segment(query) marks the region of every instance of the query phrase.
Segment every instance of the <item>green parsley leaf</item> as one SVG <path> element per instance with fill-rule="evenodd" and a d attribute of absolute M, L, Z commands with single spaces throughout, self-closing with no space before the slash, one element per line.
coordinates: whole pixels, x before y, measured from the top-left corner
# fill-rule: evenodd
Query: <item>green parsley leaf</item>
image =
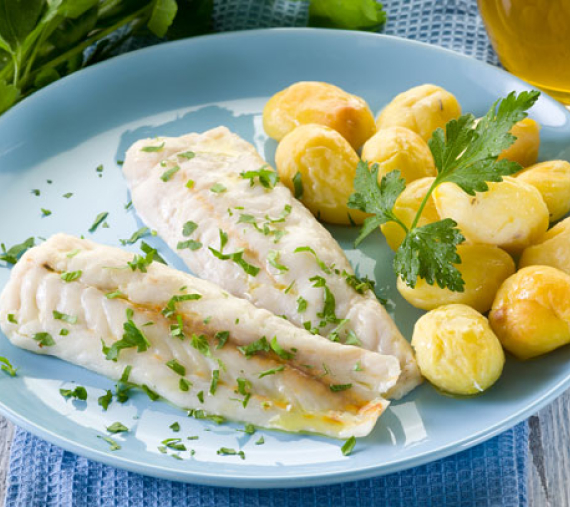
<path fill-rule="evenodd" d="M 49 333 L 45 332 L 39 332 L 41 333 L 36 333 L 33 337 L 34 340 L 38 342 L 40 347 L 43 346 L 53 346 L 56 344 L 52 337 Z"/>
<path fill-rule="evenodd" d="M 259 183 L 265 188 L 270 189 L 274 188 L 279 181 L 279 174 L 271 169 L 266 169 L 267 164 L 256 171 L 248 171 L 240 173 L 240 176 L 244 179 L 250 179 L 250 186 L 253 187 L 255 183 L 255 178 L 258 178 Z"/>
<path fill-rule="evenodd" d="M 97 165 L 96 172 L 98 173 L 102 173 L 104 169 L 103 165 L 102 164 L 98 166 Z"/>
<path fill-rule="evenodd" d="M 364 294 L 368 290 L 374 291 L 375 285 L 375 281 L 370 279 L 366 277 L 362 278 L 358 278 L 355 274 L 351 274 L 343 270 L 342 275 L 345 279 L 346 283 L 355 290 L 358 294 Z"/>
<path fill-rule="evenodd" d="M 293 178 L 292 180 L 294 188 L 294 197 L 297 199 L 301 199 L 303 198 L 304 190 L 302 181 L 302 177 L 300 172 L 297 172 Z"/>
<path fill-rule="evenodd" d="M 19 324 L 18 323 L 14 315 L 14 314 L 9 313 L 11 314 L 6 315 L 8 316 L 7 317 L 8 322 L 15 324 Z"/>
<path fill-rule="evenodd" d="M 198 224 L 192 221 L 188 221 L 184 224 L 182 234 L 186 237 L 191 236 L 194 231 L 198 228 Z"/>
<path fill-rule="evenodd" d="M 314 276 L 309 279 L 310 281 L 314 282 L 313 287 L 323 287 L 324 291 L 324 304 L 322 312 L 317 313 L 317 317 L 321 318 L 328 322 L 334 323 L 338 321 L 335 313 L 336 307 L 336 301 L 334 295 L 326 284 L 326 280 L 322 277 L 318 276 Z"/>
<path fill-rule="evenodd" d="M 178 422 L 174 422 L 168 427 L 171 429 L 175 432 L 179 432 L 180 430 L 180 426 Z"/>
<path fill-rule="evenodd" d="M 16 376 L 16 371 L 17 373 L 18 368 L 14 368 L 11 363 L 6 357 L 0 356 L 0 363 L 3 363 L 0 365 L 0 369 L 8 374 L 13 377 Z"/>
<path fill-rule="evenodd" d="M 59 333 L 59 335 L 63 336 L 67 336 L 69 334 L 69 330 L 68 330 L 64 328 L 62 328 Z"/>
<path fill-rule="evenodd" d="M 110 446 L 110 451 L 114 451 L 122 449 L 121 448 L 121 447 L 116 441 L 109 437 L 100 435 L 97 435 L 97 437 L 103 440 L 109 444 Z"/>
<path fill-rule="evenodd" d="M 266 337 L 263 337 L 251 343 L 246 346 L 237 346 L 238 350 L 248 358 L 249 358 L 258 352 L 263 352 L 261 351 L 270 352 L 271 348 L 268 341 L 267 341 Z"/>
<path fill-rule="evenodd" d="M 347 456 L 351 454 L 355 446 L 356 442 L 356 437 L 352 436 L 345 442 L 341 448 L 341 451 L 344 456 Z"/>
<path fill-rule="evenodd" d="M 78 319 L 77 316 L 73 316 L 62 313 L 54 310 L 53 313 L 53 318 L 57 320 L 61 320 L 70 324 L 76 324 Z"/>
<path fill-rule="evenodd" d="M 191 340 L 191 345 L 206 357 L 211 357 L 211 353 L 208 340 L 205 335 L 199 335 L 193 334 Z"/>
<path fill-rule="evenodd" d="M 116 433 L 127 432 L 130 430 L 127 427 L 120 422 L 115 422 L 106 428 L 108 432 L 112 433 Z"/>
<path fill-rule="evenodd" d="M 51 210 L 43 208 L 41 208 L 42 216 L 45 217 L 46 217 L 52 214 Z"/>
<path fill-rule="evenodd" d="M 149 230 L 148 227 L 142 227 L 132 234 L 130 238 L 128 239 L 121 239 L 119 240 L 120 242 L 123 246 L 133 244 L 140 239 L 148 234 Z"/>
<path fill-rule="evenodd" d="M 178 362 L 177 359 L 172 359 L 166 363 L 166 367 L 167 366 L 176 373 L 181 376 L 183 376 L 187 373 L 185 367 Z"/>
<path fill-rule="evenodd" d="M 164 309 L 162 310 L 162 314 L 167 318 L 174 316 L 176 312 L 176 304 L 180 302 L 188 301 L 193 300 L 198 300 L 203 297 L 199 294 L 192 293 L 194 294 L 186 294 L 176 295 L 171 298 L 168 302 Z"/>
<path fill-rule="evenodd" d="M 73 398 L 84 401 L 87 400 L 87 393 L 86 389 L 82 386 L 77 386 L 74 390 L 68 389 L 60 389 L 60 394 L 65 398 Z"/>
<path fill-rule="evenodd" d="M 195 183 L 194 180 L 190 179 L 189 179 L 186 184 L 185 186 L 190 189 L 194 188 Z"/>
<path fill-rule="evenodd" d="M 113 292 L 107 293 L 106 292 L 105 297 L 108 299 L 118 299 L 116 298 L 123 299 L 127 299 L 127 296 L 118 289 Z"/>
<path fill-rule="evenodd" d="M 156 249 L 152 247 L 144 241 L 142 241 L 140 247 L 143 252 L 149 257 L 151 258 L 151 262 L 155 261 L 166 265 L 167 264 L 165 260 L 161 257 Z"/>
<path fill-rule="evenodd" d="M 219 380 L 220 371 L 218 370 L 213 370 L 212 373 L 212 378 L 210 388 L 209 390 L 210 394 L 215 395 L 217 388 Z"/>
<path fill-rule="evenodd" d="M 255 445 L 263 445 L 265 442 L 264 438 L 265 437 L 261 436 L 260 437 L 255 443 Z"/>
<path fill-rule="evenodd" d="M 354 366 L 353 369 L 353 371 L 364 371 L 364 368 L 362 366 L 360 361 L 357 361 Z"/>
<path fill-rule="evenodd" d="M 352 386 L 352 384 L 332 384 L 328 386 L 332 392 L 339 392 L 347 390 L 351 388 Z"/>
<path fill-rule="evenodd" d="M 105 411 L 107 410 L 109 405 L 112 401 L 112 392 L 109 390 L 107 390 L 105 395 L 100 396 L 98 399 L 98 403 Z"/>
<path fill-rule="evenodd" d="M 345 345 L 361 346 L 363 344 L 362 343 L 353 330 L 348 330 L 347 334 L 347 338 L 345 340 Z"/>
<path fill-rule="evenodd" d="M 258 378 L 262 378 L 269 375 L 273 375 L 284 370 L 285 369 L 285 365 L 282 365 L 276 368 L 266 370 L 262 372 L 258 375 Z"/>
<path fill-rule="evenodd" d="M 267 260 L 269 264 L 277 269 L 282 273 L 288 271 L 288 267 L 280 263 L 279 264 L 280 253 L 279 251 L 273 250 L 269 250 L 267 256 Z"/>
<path fill-rule="evenodd" d="M 121 340 L 115 341 L 106 353 L 106 359 L 108 360 L 117 361 L 119 354 L 122 349 L 133 348 L 137 348 L 137 352 L 140 353 L 146 351 L 150 347 L 150 343 L 144 334 L 139 330 L 134 322 L 129 318 L 123 325 L 124 333 Z"/>
<path fill-rule="evenodd" d="M 211 247 L 208 247 L 214 256 L 221 260 L 231 260 L 240 266 L 248 275 L 255 276 L 259 273 L 260 270 L 261 269 L 248 263 L 243 259 L 243 250 L 239 250 L 231 254 L 224 254 L 220 251 L 216 250 Z"/>
<path fill-rule="evenodd" d="M 60 278 L 64 281 L 68 283 L 76 280 L 80 278 L 82 274 L 82 270 L 76 270 L 78 271 L 69 272 L 65 272 L 60 275 Z"/>
<path fill-rule="evenodd" d="M 218 182 L 219 183 L 215 183 L 210 189 L 211 192 L 216 193 L 223 193 L 227 191 L 227 188 L 222 184 Z"/>
<path fill-rule="evenodd" d="M 147 395 L 151 400 L 151 401 L 155 401 L 159 399 L 160 397 L 157 393 L 152 390 L 145 384 L 144 384 L 140 386 L 142 387 L 141 388 Z"/>
<path fill-rule="evenodd" d="M 273 338 L 270 343 L 270 346 L 273 351 L 281 358 L 285 360 L 289 360 L 294 358 L 295 353 L 285 351 L 279 344 L 276 337 L 273 337 Z"/>
<path fill-rule="evenodd" d="M 89 229 L 88 229 L 90 233 L 93 233 L 106 218 L 108 217 L 109 213 L 107 212 L 100 212 L 96 217 L 93 223 Z"/>
<path fill-rule="evenodd" d="M 197 393 L 197 397 L 201 403 L 204 403 L 204 393 L 205 392 L 201 391 Z"/>
<path fill-rule="evenodd" d="M 34 237 L 30 237 L 20 244 L 16 244 L 7 250 L 3 243 L 0 245 L 3 253 L 0 253 L 0 261 L 4 261 L 9 264 L 13 265 L 17 263 L 18 259 L 30 248 L 34 247 L 35 242 Z"/>
<path fill-rule="evenodd" d="M 178 250 L 183 249 L 188 249 L 192 251 L 198 250 L 199 249 L 203 246 L 201 242 L 192 239 L 181 242 L 178 242 L 177 247 Z"/>
<path fill-rule="evenodd" d="M 191 151 L 185 151 L 187 152 L 178 153 L 177 156 L 180 157 L 184 158 L 188 160 L 189 160 L 195 157 L 195 153 Z"/>
<path fill-rule="evenodd" d="M 165 142 L 164 142 L 157 146 L 147 146 L 142 148 L 141 151 L 146 152 L 159 152 L 163 151 L 165 144 Z"/>
<path fill-rule="evenodd" d="M 327 274 L 331 274 L 332 273 L 331 268 L 330 268 L 318 257 L 316 253 L 311 247 L 307 246 L 303 246 L 295 249 L 293 253 L 308 252 L 310 253 L 314 256 L 317 263 L 321 269 L 321 270 Z"/>
<path fill-rule="evenodd" d="M 40 196 L 41 193 L 39 189 L 33 189 L 31 192 L 32 194 L 36 196 Z"/>
<path fill-rule="evenodd" d="M 299 296 L 297 300 L 297 312 L 299 313 L 303 313 L 306 311 L 308 303 L 306 299 L 305 299 L 301 296 Z"/>
<path fill-rule="evenodd" d="M 68 258 L 72 258 L 76 256 L 77 254 L 81 252 L 81 250 L 80 249 L 76 249 L 74 250 L 69 252 L 66 256 Z"/>
<path fill-rule="evenodd" d="M 220 349 L 224 347 L 230 336 L 230 335 L 229 331 L 220 331 L 216 333 L 214 337 L 218 342 L 216 349 Z"/>
<path fill-rule="evenodd" d="M 272 224 L 285 222 L 286 218 L 290 214 L 292 210 L 291 206 L 287 204 L 287 205 L 284 206 L 284 210 L 282 212 L 278 217 L 274 219 L 266 215 L 265 218 L 268 222 Z"/>
<path fill-rule="evenodd" d="M 180 390 L 185 392 L 189 391 L 190 387 L 191 387 L 193 386 L 192 382 L 191 382 L 184 378 L 181 378 L 179 381 L 179 388 Z"/>
<path fill-rule="evenodd" d="M 67 199 L 68 199 L 73 196 L 73 193 L 69 192 L 64 194 L 63 193 L 63 197 Z"/>
<path fill-rule="evenodd" d="M 174 166 L 163 173 L 160 178 L 163 182 L 168 182 L 172 177 L 175 174 L 180 170 L 180 166 L 176 165 Z"/>

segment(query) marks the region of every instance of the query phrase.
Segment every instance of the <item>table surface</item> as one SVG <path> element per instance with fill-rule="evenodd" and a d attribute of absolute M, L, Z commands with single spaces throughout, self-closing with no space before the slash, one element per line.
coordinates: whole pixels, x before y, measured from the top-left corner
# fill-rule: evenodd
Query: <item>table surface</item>
<path fill-rule="evenodd" d="M 528 485 L 529 507 L 570 507 L 570 389 L 551 404 L 529 419 L 530 431 L 529 439 L 530 455 Z M 14 430 L 13 424 L 4 418 L 0 416 L 0 505 L 4 505 L 5 490 L 9 459 L 9 452 Z"/>

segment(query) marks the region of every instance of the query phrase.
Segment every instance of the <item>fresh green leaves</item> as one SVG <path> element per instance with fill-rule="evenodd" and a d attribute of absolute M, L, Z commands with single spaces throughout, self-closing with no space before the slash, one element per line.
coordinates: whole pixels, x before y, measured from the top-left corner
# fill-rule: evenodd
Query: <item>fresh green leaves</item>
<path fill-rule="evenodd" d="M 26 251 L 34 246 L 34 237 L 30 237 L 20 244 L 16 244 L 7 250 L 4 243 L 1 244 L 2 253 L 0 253 L 0 260 L 12 265 L 16 264 L 18 260 Z"/>
<path fill-rule="evenodd" d="M 121 239 L 119 240 L 120 242 L 123 246 L 133 244 L 137 242 L 138 240 L 147 235 L 149 231 L 148 227 L 142 227 L 133 233 L 130 238 L 126 239 Z"/>
<path fill-rule="evenodd" d="M 63 397 L 67 399 L 72 398 L 83 401 L 87 400 L 87 392 L 84 386 L 77 386 L 74 390 L 68 389 L 60 389 L 60 393 Z"/>
<path fill-rule="evenodd" d="M 0 369 L 8 374 L 13 377 L 16 376 L 16 371 L 17 373 L 18 368 L 14 368 L 8 358 L 1 356 L 0 357 Z"/>
<path fill-rule="evenodd" d="M 180 302 L 194 300 L 198 300 L 202 298 L 201 294 L 196 294 L 186 294 L 176 295 L 171 298 L 168 302 L 164 309 L 162 310 L 162 314 L 167 318 L 173 317 L 176 312 L 176 304 Z"/>
<path fill-rule="evenodd" d="M 100 212 L 96 217 L 93 223 L 89 229 L 90 234 L 91 233 L 95 232 L 95 231 L 103 221 L 107 218 L 109 213 L 107 212 Z"/>
<path fill-rule="evenodd" d="M 144 334 L 137 327 L 130 317 L 123 325 L 124 333 L 121 340 L 115 341 L 110 348 L 105 346 L 102 348 L 107 360 L 117 361 L 121 350 L 129 348 L 136 348 L 139 353 L 146 351 L 150 347 L 150 343 Z"/>
<path fill-rule="evenodd" d="M 169 361 L 166 364 L 170 369 L 176 373 L 181 376 L 183 376 L 187 373 L 185 367 L 178 362 L 177 359 L 173 359 Z"/>
<path fill-rule="evenodd" d="M 313 26 L 331 28 L 339 28 L 351 30 L 358 30 L 377 31 L 386 21 L 386 14 L 381 3 L 374 0 L 311 0 L 309 6 L 309 24 Z"/>
<path fill-rule="evenodd" d="M 57 320 L 61 320 L 70 324 L 76 324 L 78 319 L 77 316 L 73 316 L 62 313 L 54 310 L 53 313 L 53 318 Z"/>
<path fill-rule="evenodd" d="M 269 166 L 262 166 L 259 170 L 255 171 L 248 171 L 240 173 L 240 176 L 244 179 L 250 179 L 250 186 L 254 186 L 255 182 L 255 178 L 258 178 L 258 182 L 266 189 L 272 189 L 279 181 L 279 177 L 278 173 L 267 167 Z"/>
<path fill-rule="evenodd" d="M 142 148 L 141 151 L 149 153 L 152 152 L 159 152 L 163 151 L 165 144 L 165 142 L 160 143 L 162 144 L 156 145 L 149 145 Z"/>
<path fill-rule="evenodd" d="M 464 291 L 464 281 L 456 265 L 462 263 L 456 249 L 465 239 L 454 221 L 448 218 L 420 227 L 418 223 L 425 206 L 436 187 L 442 183 L 454 183 L 469 195 L 488 190 L 487 182 L 500 182 L 504 176 L 511 174 L 521 169 L 518 164 L 505 160 L 497 160 L 500 153 L 514 142 L 515 138 L 510 132 L 514 124 L 527 117 L 526 111 L 538 100 L 539 91 L 513 93 L 494 103 L 486 115 L 477 123 L 473 115 L 467 114 L 447 123 L 445 130 L 437 129 L 433 134 L 429 144 L 438 173 L 426 194 L 410 227 L 401 222 L 393 210 L 396 200 L 405 188 L 405 183 L 398 171 L 387 173 L 378 184 L 378 168 L 374 164 L 370 170 L 365 162 L 358 163 L 354 184 L 356 192 L 349 199 L 348 206 L 374 215 L 366 219 L 356 243 L 357 244 L 380 225 L 389 222 L 396 222 L 407 234 L 395 255 L 393 267 L 396 273 L 409 287 L 415 287 L 418 278 L 425 279 L 427 283 L 459 292 Z M 347 277 L 347 282 L 351 285 L 357 281 Z"/>
<path fill-rule="evenodd" d="M 280 252 L 275 250 L 269 250 L 267 256 L 267 262 L 281 273 L 285 272 L 289 270 L 287 266 L 284 265 L 279 262 L 280 254 Z"/>
<path fill-rule="evenodd" d="M 331 274 L 331 268 L 328 267 L 318 256 L 315 251 L 311 247 L 307 246 L 302 246 L 295 249 L 293 253 L 307 252 L 313 255 L 314 256 L 317 263 L 321 269 L 321 270 L 327 274 Z"/>
<path fill-rule="evenodd" d="M 341 448 L 341 451 L 344 456 L 347 456 L 351 454 L 355 446 L 356 442 L 356 438 L 353 436 L 346 440 L 346 441 Z"/>
<path fill-rule="evenodd" d="M 163 173 L 160 178 L 163 182 L 168 182 L 172 177 L 175 174 L 180 170 L 180 168 L 177 164 Z"/>
<path fill-rule="evenodd" d="M 227 191 L 227 188 L 222 184 L 218 182 L 213 185 L 212 186 L 210 189 L 211 192 L 219 194 Z"/>
<path fill-rule="evenodd" d="M 198 228 L 198 224 L 195 222 L 191 221 L 187 221 L 183 226 L 183 230 L 182 232 L 183 236 L 188 237 L 192 235 L 194 231 Z"/>
<path fill-rule="evenodd" d="M 66 282 L 69 283 L 73 281 L 77 280 L 81 277 L 82 273 L 81 269 L 76 271 L 68 272 L 63 272 L 60 276 L 61 279 Z"/>
<path fill-rule="evenodd" d="M 37 341 L 40 347 L 45 346 L 54 346 L 55 342 L 50 334 L 46 332 L 39 332 L 41 333 L 36 333 L 32 338 L 36 341 Z"/>
<path fill-rule="evenodd" d="M 246 273 L 252 276 L 256 276 L 259 272 L 260 268 L 252 265 L 243 259 L 243 249 L 240 249 L 233 253 L 229 254 L 224 254 L 223 251 L 228 241 L 228 236 L 225 232 L 220 229 L 219 231 L 220 237 L 220 250 L 213 249 L 212 247 L 208 247 L 209 249 L 215 257 L 221 260 L 231 260 L 241 267 Z"/>
<path fill-rule="evenodd" d="M 107 431 L 111 433 L 115 433 L 128 432 L 129 430 L 125 425 L 120 422 L 114 422 L 114 423 L 107 427 Z"/>
<path fill-rule="evenodd" d="M 293 178 L 292 180 L 294 188 L 294 197 L 297 199 L 302 199 L 304 193 L 304 189 L 302 179 L 301 173 L 297 172 Z"/>

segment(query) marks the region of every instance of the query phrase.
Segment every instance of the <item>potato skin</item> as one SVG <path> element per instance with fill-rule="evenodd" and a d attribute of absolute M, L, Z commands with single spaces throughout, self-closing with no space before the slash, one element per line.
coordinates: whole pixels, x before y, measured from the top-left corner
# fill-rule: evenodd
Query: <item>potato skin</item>
<path fill-rule="evenodd" d="M 492 327 L 505 349 L 520 359 L 524 360 L 544 354 L 570 342 L 570 276 L 560 270 L 547 266 L 530 266 L 520 270 L 505 281 L 497 293 L 489 318 Z"/>
<path fill-rule="evenodd" d="M 436 285 L 429 285 L 423 278 L 418 280 L 415 288 L 408 287 L 399 277 L 397 284 L 398 290 L 404 299 L 417 308 L 431 310 L 444 305 L 453 304 L 463 304 L 471 307 L 479 312 L 484 313 L 491 308 L 496 292 L 503 282 L 515 272 L 515 263 L 509 254 L 497 247 L 489 245 L 471 244 L 461 244 L 457 249 L 462 260 L 461 264 L 456 265 L 465 281 L 465 292 L 454 292 L 448 289 L 443 289 Z"/>
<path fill-rule="evenodd" d="M 539 191 L 532 185 L 511 177 L 505 177 L 501 183 L 489 183 L 489 191 L 470 196 L 454 183 L 444 183 L 437 187 L 433 194 L 436 207 L 440 216 L 452 218 L 457 224 L 469 243 L 479 243 L 499 246 L 511 253 L 517 253 L 540 238 L 546 232 L 549 223 L 548 210 Z"/>
<path fill-rule="evenodd" d="M 491 329 L 487 319 L 469 306 L 457 304 L 451 304 L 431 311 L 423 316 L 416 322 L 411 343 L 415 351 L 418 364 L 422 374 L 436 387 L 448 393 L 460 395 L 471 395 L 483 392 L 495 383 L 501 375 L 505 359 L 503 350 L 499 341 Z"/>
<path fill-rule="evenodd" d="M 348 198 L 354 191 L 354 179 L 359 157 L 347 141 L 336 131 L 323 125 L 311 124 L 300 126 L 285 136 L 278 146 L 275 157 L 277 169 L 282 182 L 294 193 L 293 179 L 298 171 L 301 175 L 303 190 L 302 202 L 315 216 L 326 222 L 336 224 L 350 224 L 349 213 L 355 223 L 361 223 L 367 217 L 364 213 L 347 207 Z"/>
<path fill-rule="evenodd" d="M 272 96 L 266 104 L 263 111 L 263 123 L 265 131 L 270 137 L 279 141 L 298 126 L 306 124 L 319 124 L 332 128 L 338 132 L 356 149 L 360 148 L 364 142 L 374 134 L 376 130 L 373 114 L 364 100 L 333 85 L 322 82 L 297 82 Z"/>
<path fill-rule="evenodd" d="M 517 138 L 513 144 L 499 155 L 498 159 L 507 159 L 518 163 L 524 168 L 536 163 L 540 145 L 540 125 L 534 120 L 530 118 L 525 118 L 514 125 L 510 132 Z"/>
<path fill-rule="evenodd" d="M 562 160 L 553 160 L 532 165 L 524 170 L 517 174 L 516 178 L 530 184 L 537 188 L 541 194 L 548 208 L 550 217 L 550 222 L 556 222 L 566 215 L 570 210 L 570 163 Z"/>
<path fill-rule="evenodd" d="M 394 212 L 399 219 L 408 227 L 410 227 L 427 192 L 435 179 L 432 177 L 428 177 L 411 182 L 397 199 L 394 208 Z M 381 226 L 382 233 L 383 233 L 389 246 L 395 251 L 398 249 L 405 236 L 403 229 L 397 224 L 392 221 Z M 440 218 L 435 205 L 432 194 L 428 200 L 417 226 L 422 226 L 436 221 Z"/>
<path fill-rule="evenodd" d="M 459 117 L 461 113 L 461 108 L 457 100 L 451 93 L 440 87 L 432 84 L 424 84 L 410 89 L 396 96 L 381 112 L 376 121 L 377 130 L 398 126 L 405 127 L 419 134 L 426 142 L 431 138 L 433 131 L 439 128 L 444 128 L 448 121 Z"/>
<path fill-rule="evenodd" d="M 534 244 L 526 248 L 523 252 L 519 261 L 519 268 L 535 265 L 541 265 L 554 267 L 570 275 L 570 218 L 566 218 L 549 230 Z"/>
<path fill-rule="evenodd" d="M 426 142 L 416 133 L 406 128 L 397 126 L 380 130 L 366 141 L 362 149 L 361 158 L 367 162 L 379 164 L 379 178 L 396 169 L 400 171 L 407 184 L 420 178 L 436 176 L 437 172 L 431 152 Z"/>

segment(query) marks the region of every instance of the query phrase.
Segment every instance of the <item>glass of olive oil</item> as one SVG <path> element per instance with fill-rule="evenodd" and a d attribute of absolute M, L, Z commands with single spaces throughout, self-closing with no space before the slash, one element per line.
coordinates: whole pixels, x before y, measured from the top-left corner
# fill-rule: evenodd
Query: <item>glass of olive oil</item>
<path fill-rule="evenodd" d="M 566 104 L 570 104 L 570 0 L 478 0 L 479 8 L 493 46 L 505 68 L 530 84 L 543 90 L 555 98 Z"/>

